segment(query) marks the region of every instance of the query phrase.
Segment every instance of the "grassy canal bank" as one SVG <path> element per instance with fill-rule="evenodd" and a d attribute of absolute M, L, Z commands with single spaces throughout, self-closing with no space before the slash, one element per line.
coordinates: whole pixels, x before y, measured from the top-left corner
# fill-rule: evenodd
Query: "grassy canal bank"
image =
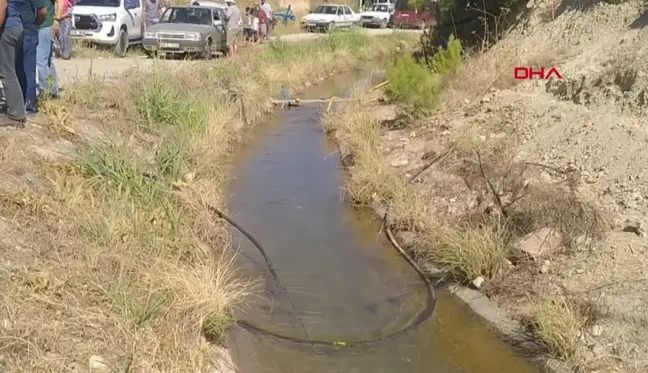
<path fill-rule="evenodd" d="M 411 44 L 411 37 L 398 35 L 372 37 L 351 31 L 300 44 L 276 42 L 263 49 L 242 52 L 239 58 L 197 63 L 180 68 L 159 65 L 150 70 L 131 70 L 110 83 L 92 78 L 67 87 L 64 100 L 43 102 L 37 121 L 25 130 L 0 133 L 5 176 L 0 184 L 1 236 L 0 288 L 4 306 L 0 313 L 0 366 L 14 372 L 59 372 L 73 370 L 148 372 L 206 371 L 219 363 L 216 347 L 234 321 L 231 310 L 243 304 L 255 285 L 238 274 L 230 254 L 225 226 L 208 211 L 207 204 L 223 208 L 229 158 L 235 146 L 245 139 L 246 130 L 263 120 L 282 86 L 297 91 L 335 74 L 362 66 L 370 60 L 388 57 Z"/>

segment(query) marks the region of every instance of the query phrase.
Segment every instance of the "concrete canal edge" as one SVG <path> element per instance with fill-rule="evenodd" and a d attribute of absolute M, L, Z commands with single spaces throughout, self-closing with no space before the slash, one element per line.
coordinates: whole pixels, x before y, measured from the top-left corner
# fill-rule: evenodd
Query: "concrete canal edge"
<path fill-rule="evenodd" d="M 540 342 L 525 332 L 520 324 L 512 316 L 484 294 L 455 282 L 442 285 L 440 290 L 446 290 L 471 309 L 486 325 L 492 331 L 513 348 L 514 351 L 524 358 L 528 359 L 547 373 L 572 373 L 571 369 L 563 362 L 542 353 L 543 347 Z M 421 263 L 421 267 L 432 277 L 442 271 L 429 263 Z M 375 205 L 372 209 L 378 219 L 382 221 L 385 214 L 385 207 Z M 400 235 L 396 230 L 394 234 L 397 240 Z"/>

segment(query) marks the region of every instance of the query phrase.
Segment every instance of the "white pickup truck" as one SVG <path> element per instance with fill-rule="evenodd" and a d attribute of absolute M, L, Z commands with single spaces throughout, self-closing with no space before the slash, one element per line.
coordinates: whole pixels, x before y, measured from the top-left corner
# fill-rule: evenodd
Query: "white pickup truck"
<path fill-rule="evenodd" d="M 77 0 L 73 9 L 74 27 L 71 32 L 71 38 L 78 40 L 83 40 L 95 44 L 103 45 L 112 47 L 115 55 L 125 57 L 130 45 L 142 43 L 142 15 L 143 9 L 142 0 Z"/>

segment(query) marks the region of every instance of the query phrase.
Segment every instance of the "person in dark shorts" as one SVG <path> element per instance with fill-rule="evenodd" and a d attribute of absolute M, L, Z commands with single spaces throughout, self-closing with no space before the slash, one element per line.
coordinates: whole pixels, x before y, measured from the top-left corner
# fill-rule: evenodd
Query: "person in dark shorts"
<path fill-rule="evenodd" d="M 250 42 L 252 39 L 252 24 L 253 18 L 252 11 L 250 7 L 246 7 L 245 10 L 245 21 L 243 27 L 243 31 L 245 39 L 246 42 Z"/>

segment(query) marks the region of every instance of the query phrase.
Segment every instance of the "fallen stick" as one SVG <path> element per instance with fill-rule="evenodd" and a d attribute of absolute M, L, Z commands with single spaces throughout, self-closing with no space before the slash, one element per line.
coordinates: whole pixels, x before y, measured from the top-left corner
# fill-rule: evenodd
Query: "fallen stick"
<path fill-rule="evenodd" d="M 331 98 L 327 98 L 323 99 L 306 99 L 302 100 L 298 99 L 286 100 L 274 100 L 271 102 L 275 105 L 280 105 L 297 106 L 302 103 L 327 103 L 331 101 Z M 347 101 L 350 99 L 345 99 L 337 98 L 336 96 L 335 101 Z"/>

